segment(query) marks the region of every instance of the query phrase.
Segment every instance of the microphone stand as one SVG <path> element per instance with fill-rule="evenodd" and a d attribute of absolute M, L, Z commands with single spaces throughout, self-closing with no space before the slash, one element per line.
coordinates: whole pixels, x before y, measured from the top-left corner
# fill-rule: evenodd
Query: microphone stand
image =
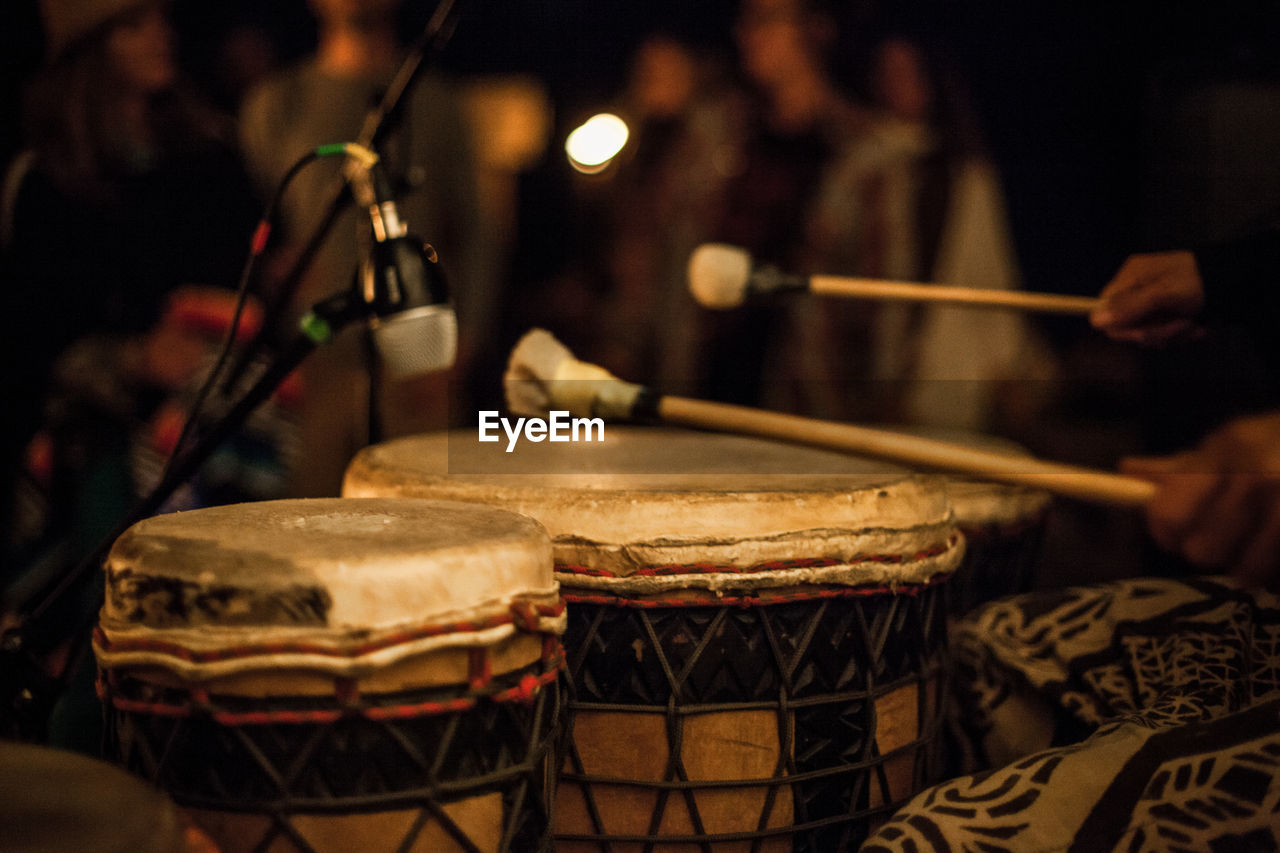
<path fill-rule="evenodd" d="M 57 607 L 89 573 L 100 567 L 115 540 L 135 523 L 154 514 L 184 482 L 196 472 L 223 441 L 244 424 L 247 419 L 311 353 L 348 324 L 374 314 L 374 306 L 362 299 L 353 288 L 322 300 L 305 317 L 295 338 L 279 352 L 244 395 L 185 452 L 175 459 L 162 479 L 130 509 L 125 518 L 82 560 L 41 594 L 36 605 L 18 616 L 18 622 L 0 634 L 0 736 L 43 739 L 51 708 L 63 688 L 70 664 L 57 676 L 49 676 L 36 657 L 49 652 L 62 640 L 79 638 L 96 617 L 96 608 L 92 608 L 89 620 L 81 619 L 69 634 L 48 624 Z"/>
<path fill-rule="evenodd" d="M 434 49 L 433 58 L 438 55 L 452 35 L 457 22 L 452 13 L 456 0 L 440 0 L 429 21 L 412 45 L 379 103 L 368 111 L 363 120 L 357 142 L 367 148 L 376 149 L 399 117 L 404 95 L 422 70 L 428 52 Z M 350 198 L 349 187 L 346 181 L 338 178 L 324 207 L 324 217 L 310 234 L 298 256 L 282 277 L 278 287 L 264 302 L 263 322 L 258 332 L 247 344 L 240 359 L 229 372 L 223 387 L 230 388 L 237 382 L 253 357 L 266 343 L 283 312 L 296 294 L 304 276 Z"/>

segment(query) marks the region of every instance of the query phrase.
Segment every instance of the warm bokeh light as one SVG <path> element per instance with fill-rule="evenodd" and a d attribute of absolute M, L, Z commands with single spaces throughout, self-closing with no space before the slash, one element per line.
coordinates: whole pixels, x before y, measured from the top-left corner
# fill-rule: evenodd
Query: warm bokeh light
<path fill-rule="evenodd" d="M 534 77 L 522 75 L 485 75 L 466 84 L 464 105 L 471 123 L 478 162 L 483 168 L 513 174 L 531 167 L 545 152 L 550 134 L 552 107 L 545 89 Z"/>
<path fill-rule="evenodd" d="M 591 174 L 601 172 L 622 149 L 628 139 L 629 131 L 624 121 L 616 115 L 604 113 L 592 117 L 568 135 L 565 145 L 566 152 L 573 167 L 582 173 Z"/>

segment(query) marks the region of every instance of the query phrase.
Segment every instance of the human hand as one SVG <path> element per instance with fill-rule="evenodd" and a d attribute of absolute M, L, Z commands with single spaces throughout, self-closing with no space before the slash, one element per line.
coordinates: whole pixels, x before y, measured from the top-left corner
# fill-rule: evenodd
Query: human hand
<path fill-rule="evenodd" d="M 1161 547 L 1180 554 L 1199 567 L 1228 572 L 1247 585 L 1280 586 L 1280 413 L 1236 419 L 1208 436 L 1194 449 L 1167 457 L 1126 459 L 1120 466 L 1124 473 L 1149 479 L 1156 484 L 1156 493 L 1146 511 L 1150 533 Z"/>
<path fill-rule="evenodd" d="M 1193 254 L 1187 250 L 1170 252 L 1130 255 L 1099 295 L 1102 304 L 1090 316 L 1092 325 L 1114 339 L 1153 345 L 1193 335 L 1198 331 L 1196 319 L 1205 306 L 1203 283 Z"/>

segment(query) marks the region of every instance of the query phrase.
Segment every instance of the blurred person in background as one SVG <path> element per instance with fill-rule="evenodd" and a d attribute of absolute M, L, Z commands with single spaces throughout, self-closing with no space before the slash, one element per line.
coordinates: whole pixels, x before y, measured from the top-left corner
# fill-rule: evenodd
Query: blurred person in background
<path fill-rule="evenodd" d="M 0 225 L 8 285 L 5 289 L 5 398 L 9 406 L 5 447 L 6 496 L 12 496 L 4 573 L 10 604 L 72 566 L 118 523 L 138 495 L 152 483 L 183 419 L 183 394 L 203 373 L 230 317 L 234 299 L 230 291 L 245 256 L 257 205 L 237 155 L 230 123 L 204 105 L 180 82 L 166 3 L 146 0 L 43 0 L 40 9 L 47 40 L 46 62 L 30 80 L 25 102 L 24 149 L 6 168 Z M 181 505 L 278 496 L 288 427 L 283 417 L 260 430 L 248 457 L 232 452 L 220 469 L 191 487 Z M 69 740 L 91 746 L 95 719 L 62 726 Z M 66 625 L 81 625 L 85 614 L 76 614 Z"/>
<path fill-rule="evenodd" d="M 992 289 L 1014 289 L 1021 286 L 1019 267 L 998 176 L 987 152 L 962 80 L 934 40 L 903 31 L 880 37 L 870 52 L 866 89 L 882 120 L 875 126 L 874 167 L 856 161 L 837 167 L 818 215 L 819 243 L 830 246 L 838 272 L 872 277 Z M 1051 355 L 1026 319 L 1016 312 L 888 302 L 861 308 L 872 312 L 868 374 L 877 387 L 882 420 L 990 431 L 1009 419 L 1026 420 L 1053 369 Z M 859 308 L 828 306 L 827 341 L 814 341 L 826 353 L 840 353 L 839 342 L 853 340 L 848 327 L 865 330 L 865 319 L 851 324 L 847 316 Z M 850 229 L 865 231 L 857 257 L 845 253 Z"/>
<path fill-rule="evenodd" d="M 584 352 L 618 374 L 642 382 L 672 381 L 661 369 L 668 325 L 688 307 L 683 266 L 695 235 L 689 232 L 688 206 L 708 181 L 706 162 L 695 153 L 703 123 L 713 122 L 727 91 L 724 68 L 711 51 L 673 32 L 658 30 L 648 35 L 633 53 L 625 88 L 612 107 L 627 122 L 630 138 L 607 175 L 583 177 L 581 184 L 602 183 L 597 194 L 599 236 L 590 242 L 601 247 L 594 262 L 603 281 L 598 339 L 584 342 Z M 683 383 L 689 376 L 673 377 Z"/>
<path fill-rule="evenodd" d="M 301 440 L 306 452 L 296 471 L 291 493 L 301 496 L 338 495 L 347 461 L 368 442 L 467 421 L 467 385 L 474 354 L 491 344 L 498 284 L 485 239 L 472 143 L 458 88 L 435 71 L 425 70 L 407 93 L 380 150 L 400 214 L 410 233 L 436 247 L 457 307 L 460 331 L 458 362 L 452 371 L 398 382 L 380 381 L 371 390 L 361 329 L 349 329 L 305 364 Z M 311 9 L 318 19 L 319 42 L 314 55 L 266 79 L 246 96 L 241 112 L 241 145 L 261 193 L 267 198 L 291 165 L 317 145 L 355 140 L 368 111 L 379 102 L 403 58 L 401 0 L 311 0 Z M 367 213 L 350 206 L 336 222 L 307 271 L 292 303 L 291 317 L 299 316 L 316 302 L 349 286 L 371 238 Z M 281 258 L 285 267 L 322 219 L 341 165 L 322 161 L 303 171 L 283 198 Z M 371 435 L 376 423 L 382 435 Z"/>
<path fill-rule="evenodd" d="M 730 312 L 715 312 L 699 307 L 688 292 L 686 269 L 690 254 L 700 243 L 718 241 L 745 247 L 757 260 L 791 270 L 818 270 L 821 262 L 810 243 L 812 217 L 829 167 L 866 140 L 870 118 L 839 89 L 827 63 L 838 37 L 834 20 L 819 4 L 795 0 L 748 0 L 740 5 L 733 32 L 738 54 L 736 83 L 716 71 L 715 63 L 663 37 L 649 41 L 637 54 L 630 89 L 632 102 L 649 106 L 633 162 L 621 164 L 618 185 L 623 194 L 610 264 L 616 290 L 609 312 L 615 345 L 632 353 L 642 381 L 652 380 L 661 387 L 737 403 L 758 404 L 784 397 L 783 407 L 799 407 L 793 384 L 808 377 L 792 357 L 795 343 L 785 332 L 788 308 L 750 306 Z"/>
<path fill-rule="evenodd" d="M 722 242 L 746 248 L 757 262 L 800 273 L 829 271 L 835 260 L 827 250 L 838 242 L 842 251 L 857 255 L 864 249 L 858 231 L 851 229 L 825 246 L 814 242 L 816 218 L 834 168 L 840 163 L 864 163 L 874 123 L 866 108 L 854 102 L 833 72 L 832 61 L 842 42 L 837 20 L 826 5 L 805 0 L 748 0 L 741 5 L 733 29 L 739 64 L 747 94 L 738 113 L 726 122 L 732 132 L 712 155 L 712 164 L 723 180 L 705 207 L 700 241 Z M 819 401 L 832 378 L 819 363 L 805 358 L 804 340 L 816 315 L 810 299 L 713 314 L 703 311 L 701 337 L 707 355 L 705 385 L 716 399 L 822 414 Z"/>

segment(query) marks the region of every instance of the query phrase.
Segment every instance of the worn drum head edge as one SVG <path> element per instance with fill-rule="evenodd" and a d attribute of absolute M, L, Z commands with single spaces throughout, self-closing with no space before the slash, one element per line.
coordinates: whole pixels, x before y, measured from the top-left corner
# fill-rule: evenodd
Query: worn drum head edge
<path fill-rule="evenodd" d="M 503 510 L 464 503 L 417 500 L 316 499 L 235 505 L 154 517 L 136 525 L 118 539 L 107 561 L 107 592 L 94 645 L 105 667 L 137 663 L 165 666 L 185 676 L 276 666 L 300 667 L 338 674 L 353 674 L 437 649 L 474 647 L 500 641 L 517 630 L 555 635 L 564 629 L 564 614 L 546 531 L 533 520 Z"/>

